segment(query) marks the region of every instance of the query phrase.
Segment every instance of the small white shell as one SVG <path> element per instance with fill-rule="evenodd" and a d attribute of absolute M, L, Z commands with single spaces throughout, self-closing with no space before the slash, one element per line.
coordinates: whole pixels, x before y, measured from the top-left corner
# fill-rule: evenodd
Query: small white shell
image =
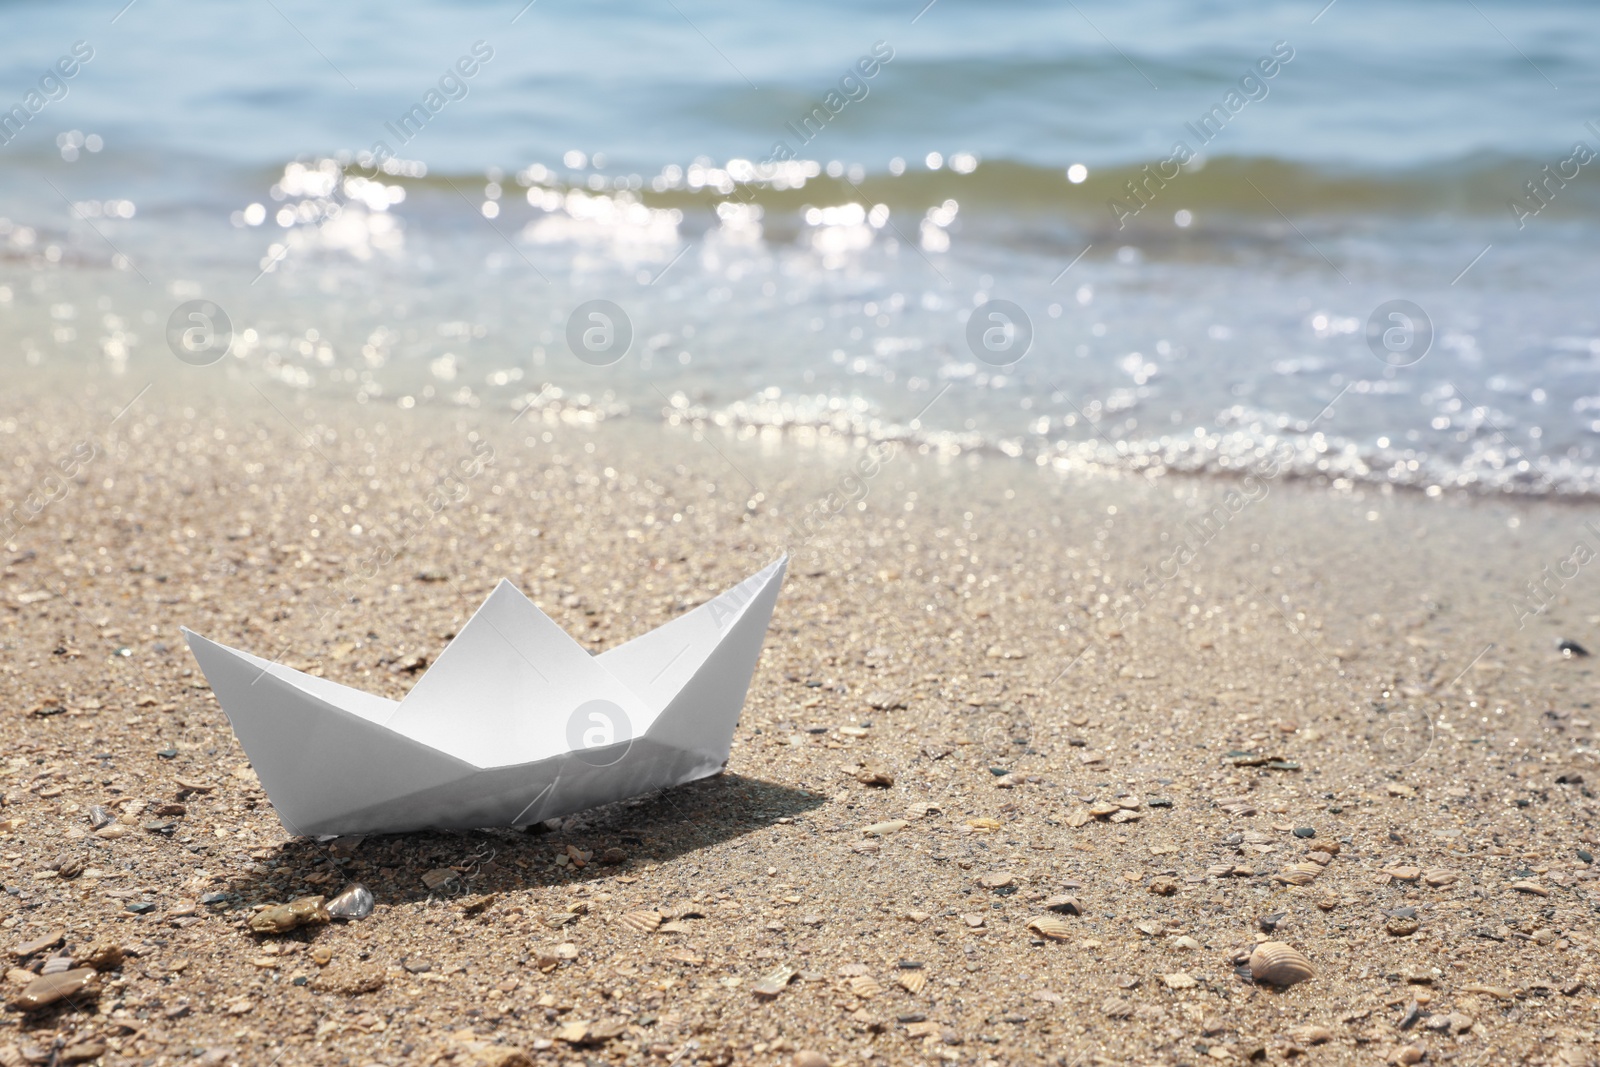
<path fill-rule="evenodd" d="M 1035 917 L 1027 923 L 1027 929 L 1034 931 L 1044 937 L 1056 940 L 1065 940 L 1071 936 L 1074 928 L 1071 924 L 1055 915 Z"/>
<path fill-rule="evenodd" d="M 1284 942 L 1265 942 L 1256 946 L 1249 959 L 1249 965 L 1253 979 L 1257 981 L 1285 987 L 1314 978 L 1315 971 L 1308 959 L 1296 949 Z"/>
<path fill-rule="evenodd" d="M 654 933 L 661 925 L 664 917 L 658 912 L 641 910 L 626 912 L 619 920 L 621 924 L 639 933 Z"/>

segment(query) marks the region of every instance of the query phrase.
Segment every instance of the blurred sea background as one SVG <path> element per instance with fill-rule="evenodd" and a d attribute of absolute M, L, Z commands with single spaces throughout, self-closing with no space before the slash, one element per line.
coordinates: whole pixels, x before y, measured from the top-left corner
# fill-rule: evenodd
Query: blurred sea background
<path fill-rule="evenodd" d="M 1297 477 L 1443 493 L 1600 495 L 1600 192 L 1600 94 L 1600 10 L 1585 2 L 1316 0 L 1253 5 L 1167 1 L 820 3 L 762 8 L 715 2 L 407 2 L 369 8 L 274 0 L 193 6 L 154 0 L 51 4 L 0 2 L 0 109 L 14 116 L 0 151 L 0 366 L 141 384 L 149 373 L 205 375 L 366 405 L 469 406 L 557 419 L 691 422 L 765 440 L 895 438 L 947 457 L 984 454 L 1047 467 L 1234 474 L 1271 454 Z M 226 357 L 208 368 L 179 364 L 168 345 L 168 317 L 189 300 L 213 301 L 232 326 Z M 630 343 L 614 360 L 575 357 L 567 340 L 575 308 L 600 299 L 621 309 Z M 995 300 L 1010 303 L 1027 351 L 982 352 L 968 341 L 973 311 Z M 53 71 L 76 50 L 93 52 L 68 79 Z"/>

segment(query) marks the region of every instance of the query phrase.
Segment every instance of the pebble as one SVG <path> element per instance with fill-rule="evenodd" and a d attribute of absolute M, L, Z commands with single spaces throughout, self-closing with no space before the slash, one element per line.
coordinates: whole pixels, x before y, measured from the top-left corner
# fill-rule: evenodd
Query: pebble
<path fill-rule="evenodd" d="M 813 1050 L 800 1050 L 793 1056 L 793 1067 L 829 1067 L 829 1060 L 823 1053 Z"/>
<path fill-rule="evenodd" d="M 1292 831 L 1295 837 L 1303 839 L 1310 839 L 1316 836 L 1315 828 L 1307 826 L 1308 827 L 1297 827 Z"/>
<path fill-rule="evenodd" d="M 894 775 L 887 767 L 872 761 L 864 761 L 856 773 L 857 780 L 863 784 L 874 787 L 885 788 L 893 786 L 895 781 Z"/>
<path fill-rule="evenodd" d="M 24 958 L 45 950 L 56 947 L 64 942 L 66 934 L 65 929 L 56 929 L 41 937 L 19 945 L 12 951 L 17 958 Z"/>
<path fill-rule="evenodd" d="M 324 905 L 324 898 L 320 896 L 308 896 L 299 898 L 287 904 L 274 905 L 255 914 L 249 920 L 250 928 L 258 933 L 277 934 L 286 933 L 303 926 L 328 924 L 332 917 Z"/>
<path fill-rule="evenodd" d="M 309 983 L 315 990 L 349 996 L 361 995 L 382 989 L 385 983 L 384 970 L 374 965 L 347 968 L 328 967 Z"/>
<path fill-rule="evenodd" d="M 98 974 L 93 968 L 80 968 L 40 977 L 32 982 L 12 999 L 11 1005 L 19 1011 L 30 1012 L 47 1007 L 63 999 L 94 992 Z"/>
<path fill-rule="evenodd" d="M 1386 918 L 1385 929 L 1390 935 L 1398 937 L 1411 935 L 1419 929 L 1421 923 L 1414 916 L 1394 915 Z"/>
<path fill-rule="evenodd" d="M 375 903 L 373 895 L 362 883 L 353 883 L 326 904 L 326 910 L 333 919 L 356 920 L 364 919 L 372 913 Z"/>
<path fill-rule="evenodd" d="M 447 868 L 429 870 L 422 875 L 422 881 L 425 887 L 431 891 L 436 890 L 457 878 L 457 871 Z"/>
<path fill-rule="evenodd" d="M 1332 1040 L 1333 1034 L 1329 1029 L 1323 1026 L 1312 1024 L 1293 1027 L 1289 1032 L 1291 1038 L 1302 1045 L 1320 1045 Z"/>

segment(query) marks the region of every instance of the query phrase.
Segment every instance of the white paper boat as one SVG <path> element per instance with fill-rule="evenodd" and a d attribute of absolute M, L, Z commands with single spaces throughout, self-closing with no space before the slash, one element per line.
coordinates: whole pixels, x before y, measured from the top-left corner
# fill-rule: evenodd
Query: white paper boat
<path fill-rule="evenodd" d="M 593 657 L 508 581 L 502 581 L 402 701 L 397 702 L 303 673 L 182 631 L 287 830 L 302 835 L 353 834 L 526 825 L 720 773 L 723 768 L 787 564 L 786 556 L 720 596 L 621 646 Z"/>

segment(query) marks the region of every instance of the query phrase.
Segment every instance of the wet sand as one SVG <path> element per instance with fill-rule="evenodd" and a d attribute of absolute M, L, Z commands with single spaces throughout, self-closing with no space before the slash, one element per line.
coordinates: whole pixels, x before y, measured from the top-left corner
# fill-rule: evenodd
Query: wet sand
<path fill-rule="evenodd" d="M 1 938 L 8 1000 L 32 983 L 54 944 L 20 959 L 13 950 L 61 932 L 68 954 L 117 943 L 126 957 L 86 991 L 46 1009 L 0 1015 L 0 1065 L 92 1057 L 106 1063 L 822 1063 L 883 1063 L 1592 1062 L 1596 1024 L 1592 659 L 1557 649 L 1561 639 L 1600 650 L 1592 573 L 1574 543 L 1600 548 L 1593 506 L 1468 501 L 1290 484 L 1057 473 L 1005 460 L 869 452 L 863 442 L 750 436 L 540 411 L 409 410 L 163 378 L 114 421 L 142 379 L 63 388 L 23 383 L 0 400 L 0 486 L 12 512 L 0 582 Z M 178 627 L 397 699 L 499 579 L 508 577 L 589 648 L 609 648 L 719 593 L 787 550 L 792 560 L 725 775 L 525 832 L 425 833 L 324 843 L 286 836 L 179 635 Z M 370 918 L 265 937 L 248 928 L 255 908 L 360 881 L 379 902 Z M 1257 940 L 1284 941 L 1309 959 L 1315 976 L 1283 990 L 1252 981 L 1245 960 Z M 120 834 L 90 829 L 95 805 L 117 815 Z M 319 622 L 328 589 L 358 601 Z M 1045 909 L 1069 894 L 1078 914 Z"/>

